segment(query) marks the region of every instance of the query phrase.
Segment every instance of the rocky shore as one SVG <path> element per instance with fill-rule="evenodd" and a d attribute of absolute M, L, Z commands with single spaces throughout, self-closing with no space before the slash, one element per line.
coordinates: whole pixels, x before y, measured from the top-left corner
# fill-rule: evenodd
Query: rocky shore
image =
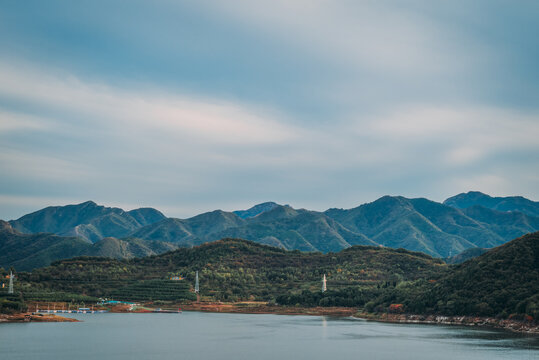
<path fill-rule="evenodd" d="M 498 319 L 490 317 L 455 316 L 427 315 L 401 314 L 388 313 L 376 314 L 360 312 L 358 308 L 340 307 L 299 307 L 272 305 L 262 302 L 251 301 L 251 302 L 228 303 L 218 302 L 183 303 L 169 306 L 175 309 L 181 308 L 186 311 L 219 312 L 228 313 L 263 314 L 296 315 L 331 316 L 342 317 L 353 317 L 371 321 L 387 322 L 392 323 L 425 324 L 452 325 L 496 328 L 526 334 L 539 334 L 539 324 L 531 321 L 522 321 L 511 319 Z M 20 313 L 9 315 L 0 313 L 0 322 L 77 322 L 78 320 L 71 318 L 67 318 L 53 314 Z M 109 311 L 115 313 L 127 313 L 152 312 L 153 304 L 146 304 L 147 308 L 143 307 L 134 308 L 127 305 L 118 305 L 110 307 Z"/>
<path fill-rule="evenodd" d="M 182 309 L 190 311 L 223 312 L 236 313 L 265 314 L 336 316 L 344 317 L 349 316 L 374 321 L 397 323 L 424 324 L 453 325 L 497 328 L 520 333 L 535 334 L 539 334 L 539 324 L 532 322 L 507 319 L 498 319 L 490 317 L 454 316 L 426 315 L 396 314 L 387 313 L 381 314 L 374 314 L 358 312 L 357 308 L 337 307 L 289 307 L 272 305 L 256 302 L 249 302 L 245 303 L 201 303 L 183 304 Z"/>
<path fill-rule="evenodd" d="M 471 326 L 484 327 L 489 327 L 502 329 L 520 333 L 539 334 L 539 324 L 531 322 L 505 319 L 498 319 L 490 317 L 455 316 L 425 315 L 397 314 L 380 314 L 382 315 L 363 313 L 359 313 L 354 317 L 375 321 L 395 323 L 430 324 L 449 325 Z"/>
<path fill-rule="evenodd" d="M 16 314 L 0 314 L 0 323 L 25 322 L 78 322 L 80 321 L 72 318 L 68 318 L 53 314 L 47 314 L 25 313 L 18 313 Z"/>

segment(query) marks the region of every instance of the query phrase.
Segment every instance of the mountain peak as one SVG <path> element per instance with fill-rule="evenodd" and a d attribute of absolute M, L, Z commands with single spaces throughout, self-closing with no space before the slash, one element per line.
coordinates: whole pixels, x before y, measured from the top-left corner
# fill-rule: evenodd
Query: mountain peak
<path fill-rule="evenodd" d="M 246 210 L 238 210 L 233 212 L 240 217 L 240 218 L 245 219 L 254 217 L 262 213 L 273 210 L 275 208 L 280 206 L 282 206 L 274 202 L 265 202 L 256 205 Z"/>
<path fill-rule="evenodd" d="M 461 209 L 469 208 L 475 206 L 482 206 L 494 210 L 505 212 L 521 212 L 527 215 L 534 216 L 539 216 L 539 203 L 520 196 L 498 197 L 491 197 L 491 196 L 478 191 L 469 191 L 469 192 L 456 195 L 445 200 L 442 204 Z"/>
<path fill-rule="evenodd" d="M 93 242 L 108 236 L 120 237 L 125 236 L 142 226 L 161 220 L 165 216 L 156 210 L 138 209 L 128 213 L 119 208 L 106 207 L 89 200 L 81 203 L 63 206 L 51 206 L 26 215 L 16 220 L 10 221 L 11 227 L 23 233 L 34 233 L 43 232 L 52 233 L 63 236 L 80 236 Z"/>

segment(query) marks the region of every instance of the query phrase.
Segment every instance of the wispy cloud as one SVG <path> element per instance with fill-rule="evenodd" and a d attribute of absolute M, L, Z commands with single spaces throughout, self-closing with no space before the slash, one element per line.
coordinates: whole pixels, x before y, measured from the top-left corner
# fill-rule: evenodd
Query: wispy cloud
<path fill-rule="evenodd" d="M 382 1 L 351 2 L 331 1 L 229 1 L 220 3 L 201 1 L 192 4 L 174 2 L 134 3 L 127 9 L 111 1 L 106 15 L 99 4 L 88 5 L 82 13 L 77 2 L 35 3 L 30 12 L 16 1 L 4 7 L 0 31 L 0 217 L 8 217 L 17 202 L 29 211 L 45 203 L 37 198 L 82 201 L 92 199 L 108 204 L 158 206 L 172 216 L 189 216 L 205 209 L 247 207 L 258 201 L 272 200 L 321 210 L 330 206 L 350 207 L 388 193 L 409 196 L 425 196 L 440 200 L 468 187 L 501 195 L 518 194 L 538 198 L 539 149 L 536 139 L 539 129 L 537 53 L 532 51 L 537 27 L 533 6 L 478 1 L 464 9 L 459 4 L 410 1 L 404 4 Z"/>
<path fill-rule="evenodd" d="M 0 94 L 67 114 L 75 113 L 71 122 L 87 122 L 93 124 L 99 123 L 102 129 L 119 130 L 129 133 L 130 129 L 138 127 L 143 131 L 155 131 L 165 134 L 177 134 L 183 137 L 195 137 L 213 142 L 236 145 L 277 143 L 295 138 L 297 131 L 292 127 L 276 121 L 263 109 L 249 108 L 242 104 L 237 104 L 216 99 L 196 98 L 184 95 L 172 95 L 150 88 L 134 90 L 118 89 L 102 84 L 94 84 L 82 81 L 71 75 L 51 76 L 34 69 L 17 68 L 7 64 L 0 64 Z M 38 124 L 36 122 L 22 121 L 4 113 L 2 124 L 7 128 L 16 122 L 20 125 Z"/>
<path fill-rule="evenodd" d="M 400 145 L 408 148 L 423 144 L 430 144 L 433 150 L 442 152 L 440 159 L 447 166 L 469 165 L 473 164 L 489 156 L 495 156 L 501 153 L 521 152 L 535 153 L 539 152 L 539 144 L 536 140 L 536 136 L 539 132 L 539 113 L 536 111 L 508 109 L 496 107 L 435 107 L 427 105 L 414 105 L 396 109 L 390 114 L 371 120 L 367 131 L 361 124 L 357 133 L 368 132 L 370 136 L 384 137 L 393 142 L 397 148 Z"/>

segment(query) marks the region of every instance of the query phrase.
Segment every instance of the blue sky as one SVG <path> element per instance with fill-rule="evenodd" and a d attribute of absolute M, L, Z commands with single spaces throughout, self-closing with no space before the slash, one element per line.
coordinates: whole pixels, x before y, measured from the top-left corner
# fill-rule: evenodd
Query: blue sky
<path fill-rule="evenodd" d="M 236 210 L 264 201 L 272 201 L 319 210 L 335 207 L 353 207 L 386 194 L 428 198 L 439 201 L 460 192 L 476 189 L 496 196 L 523 195 L 535 200 L 539 199 L 539 3 L 535 1 L 338 1 L 231 1 L 221 2 L 197 1 L 3 1 L 0 9 L 0 218 L 12 219 L 42 207 L 93 200 L 102 204 L 127 208 L 146 206 L 160 208 L 167 216 L 187 217 L 213 209 Z"/>

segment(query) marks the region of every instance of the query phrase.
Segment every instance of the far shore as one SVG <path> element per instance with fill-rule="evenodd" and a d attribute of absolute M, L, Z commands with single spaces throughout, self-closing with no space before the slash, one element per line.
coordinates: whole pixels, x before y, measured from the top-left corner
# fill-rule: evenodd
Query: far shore
<path fill-rule="evenodd" d="M 263 314 L 292 315 L 331 316 L 340 317 L 350 317 L 370 321 L 393 323 L 414 324 L 453 325 L 476 327 L 487 327 L 506 330 L 519 333 L 539 335 L 539 324 L 523 321 L 507 319 L 498 319 L 490 317 L 460 316 L 424 315 L 408 314 L 398 314 L 384 313 L 380 314 L 366 313 L 357 308 L 341 307 L 305 307 L 270 305 L 264 302 L 249 301 L 232 303 L 214 302 L 187 303 L 176 305 L 183 310 L 192 311 L 226 313 Z M 124 306 L 111 309 L 111 312 L 146 312 L 144 311 L 130 311 Z"/>
<path fill-rule="evenodd" d="M 265 314 L 290 315 L 301 315 L 347 317 L 370 321 L 407 324 L 419 324 L 452 325 L 476 327 L 486 327 L 506 330 L 519 333 L 539 335 L 539 324 L 531 322 L 509 319 L 498 319 L 490 317 L 460 316 L 425 315 L 385 313 L 380 314 L 366 313 L 357 308 L 343 307 L 310 307 L 269 305 L 265 302 L 253 301 L 245 302 L 198 302 L 161 305 L 150 303 L 140 306 L 131 306 L 127 304 L 118 304 L 103 308 L 108 310 L 112 313 L 149 313 L 158 308 L 190 311 L 222 313 Z M 55 314 L 20 313 L 9 315 L 0 313 L 0 323 L 7 322 L 76 322 L 80 320 L 60 316 Z"/>
<path fill-rule="evenodd" d="M 73 318 L 69 318 L 61 316 L 54 314 L 43 314 L 39 313 L 25 312 L 27 313 L 5 314 L 0 314 L 0 323 L 14 323 L 37 322 L 81 322 L 78 320 Z"/>

